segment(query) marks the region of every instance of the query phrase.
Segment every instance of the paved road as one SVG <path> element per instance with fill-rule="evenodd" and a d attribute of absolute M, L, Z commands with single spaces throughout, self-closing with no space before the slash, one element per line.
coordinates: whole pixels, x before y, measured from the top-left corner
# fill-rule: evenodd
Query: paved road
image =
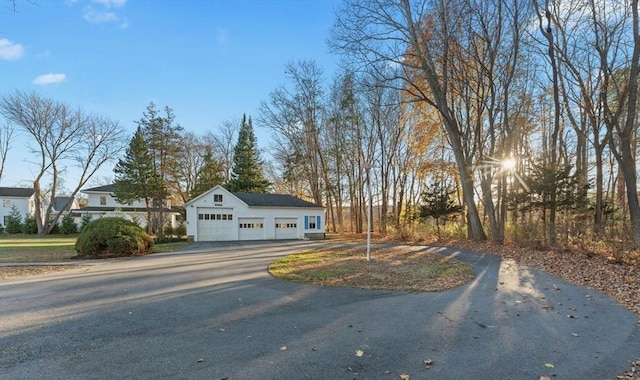
<path fill-rule="evenodd" d="M 265 267 L 274 259 L 288 253 L 307 249 L 323 242 L 252 243 L 196 245 L 180 253 L 154 255 L 130 260 L 105 262 L 60 273 L 14 281 L 0 282 L 0 379 L 336 379 L 399 379 L 402 373 L 413 379 L 539 379 L 540 375 L 560 379 L 613 379 L 640 355 L 640 333 L 636 317 L 603 294 L 569 285 L 556 277 L 516 265 L 493 256 L 430 248 L 474 264 L 478 275 L 473 282 L 450 291 L 424 294 L 315 287 L 280 281 L 269 276 Z M 430 369 L 423 361 L 434 361 Z"/>

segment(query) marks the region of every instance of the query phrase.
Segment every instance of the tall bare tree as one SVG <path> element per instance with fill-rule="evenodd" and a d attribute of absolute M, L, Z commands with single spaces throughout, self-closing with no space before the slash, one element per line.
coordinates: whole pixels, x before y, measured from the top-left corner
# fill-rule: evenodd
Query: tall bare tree
<path fill-rule="evenodd" d="M 56 197 L 61 182 L 68 169 L 75 167 L 78 176 L 70 195 L 68 203 L 64 208 L 68 207 L 80 190 L 104 164 L 116 158 L 123 148 L 123 129 L 118 123 L 101 116 L 86 114 L 63 103 L 31 93 L 16 91 L 16 93 L 0 96 L 0 113 L 10 122 L 28 135 L 31 140 L 29 147 L 36 157 L 34 163 L 38 168 L 33 183 L 35 191 L 35 216 L 39 234 L 48 234 L 62 215 L 53 211 L 53 201 L 44 211 L 42 202 L 45 196 L 52 200 Z M 49 189 L 43 188 L 42 183 L 48 180 L 51 184 Z"/>
<path fill-rule="evenodd" d="M 7 156 L 12 144 L 13 134 L 13 128 L 8 124 L 6 124 L 2 127 L 0 127 L 0 182 L 2 179 L 6 162 Z"/>
<path fill-rule="evenodd" d="M 467 214 L 468 236 L 476 240 L 485 240 L 486 236 L 475 201 L 473 169 L 473 164 L 464 143 L 464 134 L 455 116 L 456 109 L 451 96 L 450 80 L 456 64 L 456 51 L 453 43 L 457 40 L 459 10 L 464 8 L 460 1 L 432 1 L 424 0 L 413 2 L 406 0 L 348 0 L 336 14 L 336 23 L 332 30 L 330 44 L 335 51 L 341 52 L 363 64 L 373 67 L 377 64 L 399 67 L 392 79 L 401 78 L 404 82 L 404 89 L 411 92 L 413 96 L 429 104 L 438 111 L 453 151 L 458 168 Z"/>

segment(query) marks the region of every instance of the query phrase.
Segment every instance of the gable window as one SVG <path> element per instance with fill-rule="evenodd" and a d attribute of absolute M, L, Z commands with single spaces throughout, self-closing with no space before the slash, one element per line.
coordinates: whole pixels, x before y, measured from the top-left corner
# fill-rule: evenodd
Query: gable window
<path fill-rule="evenodd" d="M 107 204 L 106 200 L 106 196 L 100 196 L 100 205 L 104 206 L 105 205 Z"/>
<path fill-rule="evenodd" d="M 221 194 L 214 194 L 214 202 L 219 203 L 223 202 L 223 195 Z"/>

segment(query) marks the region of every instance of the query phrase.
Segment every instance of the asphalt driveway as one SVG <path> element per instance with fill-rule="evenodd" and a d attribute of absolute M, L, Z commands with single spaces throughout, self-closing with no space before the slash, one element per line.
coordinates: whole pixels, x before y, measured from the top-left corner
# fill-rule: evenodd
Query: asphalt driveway
<path fill-rule="evenodd" d="M 440 248 L 426 248 L 472 263 L 478 273 L 474 281 L 464 286 L 440 293 L 411 293 L 316 287 L 280 281 L 267 274 L 266 266 L 277 257 L 328 243 L 296 241 L 193 245 L 181 252 L 102 262 L 59 273 L 0 283 L 0 379 L 399 379 L 404 373 L 414 379 L 535 379 L 545 376 L 555 379 L 613 379 L 640 356 L 640 332 L 636 316 L 602 293 L 570 285 L 556 277 L 493 256 Z"/>

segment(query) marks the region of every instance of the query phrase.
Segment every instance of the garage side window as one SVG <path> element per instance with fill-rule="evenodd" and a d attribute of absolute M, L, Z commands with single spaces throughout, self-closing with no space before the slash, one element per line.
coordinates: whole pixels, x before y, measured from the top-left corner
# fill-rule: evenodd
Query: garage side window
<path fill-rule="evenodd" d="M 319 216 L 305 216 L 304 219 L 305 228 L 306 230 L 310 230 L 321 229 L 321 217 Z"/>

